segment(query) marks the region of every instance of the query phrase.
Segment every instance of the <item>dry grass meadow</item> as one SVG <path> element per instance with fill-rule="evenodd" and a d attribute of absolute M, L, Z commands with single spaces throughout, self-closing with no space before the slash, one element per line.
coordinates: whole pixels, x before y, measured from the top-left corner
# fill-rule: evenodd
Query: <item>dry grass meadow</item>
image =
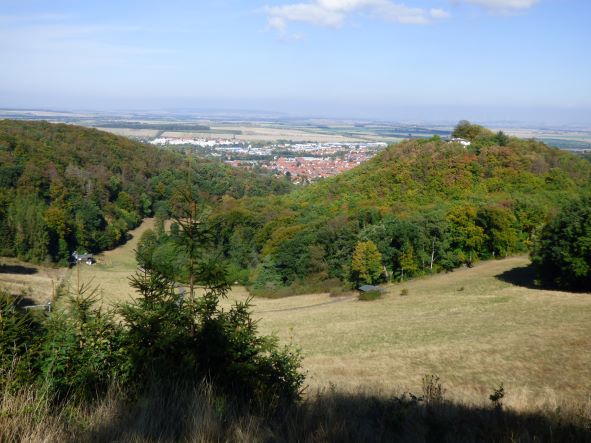
<path fill-rule="evenodd" d="M 505 403 L 517 409 L 546 406 L 553 407 L 569 402 L 588 403 L 591 396 L 591 294 L 575 294 L 534 289 L 525 286 L 531 281 L 528 257 L 516 257 L 481 263 L 472 268 L 389 286 L 388 293 L 380 300 L 366 303 L 346 297 L 338 301 L 328 295 L 310 295 L 279 299 L 255 299 L 255 318 L 260 318 L 261 331 L 276 333 L 283 342 L 292 342 L 301 347 L 311 388 L 335 384 L 339 390 L 354 391 L 364 387 L 386 391 L 421 392 L 421 379 L 426 374 L 439 374 L 449 398 L 468 403 L 488 402 L 488 395 L 502 383 L 506 392 Z M 230 297 L 241 299 L 247 296 L 245 291 L 235 290 Z M 402 289 L 408 289 L 408 295 L 400 296 Z"/>
<path fill-rule="evenodd" d="M 125 244 L 111 251 L 107 251 L 96 256 L 97 264 L 92 266 L 82 264 L 77 268 L 69 269 L 34 265 L 11 258 L 0 257 L 0 287 L 7 289 L 12 294 L 24 296 L 40 303 L 51 298 L 54 290 L 62 283 L 75 288 L 78 270 L 82 282 L 98 288 L 100 294 L 106 304 L 130 299 L 135 293 L 129 285 L 128 277 L 134 273 L 137 267 L 134 251 L 143 231 L 154 227 L 154 219 L 147 219 L 135 230 L 130 231 L 131 239 Z"/>
<path fill-rule="evenodd" d="M 25 263 L 13 258 L 0 257 L 0 287 L 10 293 L 22 297 L 29 299 L 36 303 L 44 303 L 53 298 L 55 291 L 67 275 L 67 268 L 55 268 Z"/>
<path fill-rule="evenodd" d="M 519 410 L 568 404 L 591 404 L 591 294 L 577 294 L 536 289 L 531 284 L 533 278 L 527 257 L 513 257 L 508 259 L 478 263 L 476 267 L 388 286 L 382 300 L 361 303 L 355 296 L 331 297 L 327 294 L 304 295 L 278 299 L 257 298 L 253 300 L 254 315 L 262 332 L 276 334 L 282 342 L 291 343 L 301 348 L 310 392 L 333 385 L 341 392 L 358 392 L 364 388 L 384 392 L 421 392 L 421 380 L 425 374 L 437 374 L 441 379 L 448 398 L 468 404 L 482 404 L 499 384 L 505 385 L 505 404 Z M 96 266 L 80 266 L 81 280 L 99 286 L 105 304 L 128 300 L 135 294 L 128 284 L 128 277 L 137 269 L 133 251 L 142 232 L 153 226 L 153 220 L 148 219 L 132 233 L 133 238 L 120 248 L 100 255 Z M 235 286 L 224 304 L 248 298 L 247 290 Z M 19 276 L 32 282 L 49 272 L 40 270 L 38 274 Z M 76 272 L 69 272 L 69 282 L 75 284 Z M 5 283 L 8 274 L 0 274 Z M 45 289 L 52 287 L 47 279 Z M 405 288 L 409 295 L 400 295 Z"/>
<path fill-rule="evenodd" d="M 68 282 L 73 288 L 76 284 L 77 275 L 75 271 L 80 270 L 80 280 L 91 285 L 98 288 L 98 292 L 103 302 L 107 305 L 112 305 L 117 302 L 128 301 L 135 295 L 134 291 L 129 285 L 129 277 L 134 274 L 137 268 L 137 264 L 134 251 L 143 232 L 154 227 L 154 218 L 148 218 L 137 228 L 130 231 L 131 239 L 121 246 L 113 250 L 102 253 L 96 256 L 97 264 L 89 266 L 83 264 L 79 265 L 78 269 L 74 268 L 69 274 Z"/>

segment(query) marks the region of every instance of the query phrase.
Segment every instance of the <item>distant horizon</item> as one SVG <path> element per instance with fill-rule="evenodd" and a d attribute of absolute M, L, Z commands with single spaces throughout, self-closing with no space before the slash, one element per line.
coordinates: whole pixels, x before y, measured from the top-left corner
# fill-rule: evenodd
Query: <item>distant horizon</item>
<path fill-rule="evenodd" d="M 321 112 L 309 113 L 285 110 L 241 107 L 200 107 L 196 106 L 168 107 L 123 107 L 59 106 L 46 105 L 42 106 L 17 106 L 0 104 L 0 110 L 18 112 L 43 112 L 71 114 L 89 113 L 99 115 L 111 115 L 118 118 L 123 118 L 125 114 L 142 114 L 158 116 L 183 116 L 198 119 L 225 120 L 223 119 L 306 121 L 321 120 L 343 122 L 369 122 L 389 124 L 426 124 L 452 126 L 461 120 L 466 120 L 479 124 L 490 125 L 494 127 L 526 125 L 538 128 L 542 127 L 571 128 L 591 128 L 591 109 L 576 109 L 516 108 L 511 109 L 495 108 L 470 109 L 469 107 L 449 106 L 411 106 L 391 108 L 389 115 L 370 114 L 357 114 Z"/>

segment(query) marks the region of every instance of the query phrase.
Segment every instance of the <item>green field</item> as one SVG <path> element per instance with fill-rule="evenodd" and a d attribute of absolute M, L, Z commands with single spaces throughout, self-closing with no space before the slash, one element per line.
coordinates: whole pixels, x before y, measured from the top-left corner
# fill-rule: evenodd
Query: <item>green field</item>
<path fill-rule="evenodd" d="M 261 332 L 277 334 L 281 341 L 299 346 L 304 354 L 304 369 L 308 372 L 307 383 L 311 389 L 335 384 L 338 390 L 355 391 L 362 389 L 421 392 L 421 378 L 427 374 L 439 374 L 450 398 L 470 403 L 488 402 L 488 395 L 502 383 L 506 391 L 506 404 L 518 409 L 588 402 L 591 392 L 591 295 L 541 290 L 531 287 L 532 277 L 528 257 L 514 257 L 508 259 L 478 263 L 476 267 L 388 286 L 388 293 L 379 301 L 361 302 L 351 295 L 333 299 L 327 294 L 305 295 L 279 299 L 254 299 L 254 318 L 259 319 Z M 91 267 L 82 266 L 82 279 L 100 285 L 106 304 L 129 299 L 133 294 L 126 279 L 135 271 L 133 250 L 141 232 L 151 226 L 152 219 L 133 232 L 133 240 L 122 247 L 99 256 L 99 264 Z M 226 303 L 246 298 L 248 294 L 243 287 L 234 287 Z M 402 289 L 408 289 L 408 295 L 400 296 Z"/>

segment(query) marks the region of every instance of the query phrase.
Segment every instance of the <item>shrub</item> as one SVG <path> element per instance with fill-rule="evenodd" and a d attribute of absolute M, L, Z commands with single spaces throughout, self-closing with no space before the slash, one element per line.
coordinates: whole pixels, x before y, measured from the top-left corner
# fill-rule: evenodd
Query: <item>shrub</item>
<path fill-rule="evenodd" d="M 359 300 L 362 301 L 373 301 L 378 299 L 381 298 L 381 292 L 376 290 L 372 290 L 374 291 L 361 292 L 359 296 Z"/>
<path fill-rule="evenodd" d="M 489 398 L 492 403 L 494 408 L 498 410 L 502 409 L 502 399 L 504 398 L 505 394 L 505 393 L 503 385 L 502 383 L 498 388 L 494 389 L 493 393 L 489 396 Z"/>
<path fill-rule="evenodd" d="M 557 216 L 544 227 L 532 255 L 532 260 L 537 267 L 539 278 L 543 284 L 566 289 L 589 291 L 591 287 L 591 195 L 590 195 L 565 205 Z"/>
<path fill-rule="evenodd" d="M 427 405 L 435 405 L 443 403 L 444 397 L 444 390 L 440 382 L 440 378 L 436 375 L 425 375 L 422 380 L 423 398 Z"/>
<path fill-rule="evenodd" d="M 337 278 L 322 280 L 314 280 L 310 279 L 304 280 L 298 280 L 287 286 L 282 286 L 263 288 L 258 288 L 254 285 L 248 288 L 250 293 L 257 297 L 276 298 L 280 298 L 303 294 L 322 293 L 330 293 L 331 296 L 339 296 L 350 291 L 350 289 L 344 287 L 343 283 Z"/>
<path fill-rule="evenodd" d="M 249 300 L 235 303 L 229 310 L 218 307 L 220 287 L 216 289 L 212 281 L 202 296 L 182 300 L 174 293 L 173 282 L 156 273 L 146 270 L 132 279 L 132 284 L 141 295 L 135 304 L 122 306 L 120 312 L 127 329 L 126 343 L 135 379 L 147 379 L 151 376 L 186 378 L 190 380 L 208 379 L 224 392 L 235 397 L 260 401 L 268 405 L 297 399 L 305 376 L 299 372 L 300 358 L 298 351 L 286 347 L 279 348 L 276 338 L 258 335 L 257 323 L 252 320 Z"/>
<path fill-rule="evenodd" d="M 39 353 L 46 332 L 41 318 L 29 311 L 21 311 L 16 307 L 18 300 L 6 292 L 0 290 L 0 389 L 17 389 L 33 383 L 35 376 L 39 371 L 40 364 Z"/>
<path fill-rule="evenodd" d="M 331 298 L 332 297 L 340 297 L 345 295 L 349 295 L 351 293 L 351 289 L 343 286 L 338 279 L 331 279 L 334 281 L 334 285 L 332 285 L 329 292 Z"/>

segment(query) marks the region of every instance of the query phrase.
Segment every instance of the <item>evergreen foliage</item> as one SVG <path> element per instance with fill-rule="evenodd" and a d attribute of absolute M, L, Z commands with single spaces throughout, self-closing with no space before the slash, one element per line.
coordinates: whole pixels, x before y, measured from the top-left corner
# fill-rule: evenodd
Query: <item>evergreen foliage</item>
<path fill-rule="evenodd" d="M 154 268 L 148 246 L 156 244 L 158 240 L 154 233 L 145 235 L 138 253 L 143 265 L 130 280 L 131 286 L 137 290 L 138 296 L 133 302 L 122 304 L 113 313 L 96 307 L 97 290 L 88 284 L 79 284 L 65 296 L 63 308 L 35 319 L 28 313 L 21 313 L 4 294 L 0 298 L 0 390 L 42 384 L 50 389 L 51 399 L 85 401 L 105 395 L 109 387 L 114 385 L 125 386 L 131 397 L 142 391 L 154 380 L 183 380 L 194 384 L 207 380 L 229 396 L 254 405 L 277 405 L 298 399 L 304 378 L 300 370 L 300 358 L 297 351 L 288 347 L 280 347 L 275 337 L 259 335 L 256 322 L 251 319 L 250 301 L 237 302 L 224 310 L 219 304 L 229 289 L 225 268 L 211 252 L 212 240 L 200 206 L 189 201 L 185 209 L 179 208 L 179 228 L 174 239 L 178 251 L 185 252 L 182 266 L 173 270 L 173 277 L 164 275 Z M 177 289 L 179 278 L 188 282 L 189 292 L 185 295 Z"/>

